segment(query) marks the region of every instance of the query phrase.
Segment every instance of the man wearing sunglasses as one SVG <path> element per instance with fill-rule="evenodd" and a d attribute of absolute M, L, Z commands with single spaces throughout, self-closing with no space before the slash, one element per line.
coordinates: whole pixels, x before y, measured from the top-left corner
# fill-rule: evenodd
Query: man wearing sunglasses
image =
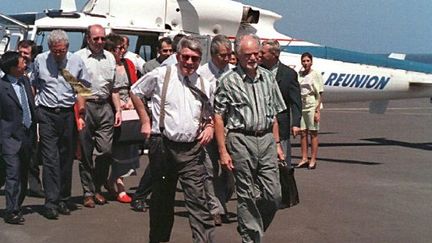
<path fill-rule="evenodd" d="M 215 110 L 215 128 L 221 165 L 234 172 L 236 181 L 238 222 L 238 230 L 243 242 L 260 242 L 265 231 L 270 224 L 279 206 L 281 195 L 277 157 L 283 159 L 283 153 L 280 145 L 277 119 L 275 115 L 286 109 L 283 99 L 273 75 L 270 71 L 258 66 L 260 47 L 260 39 L 255 35 L 250 34 L 239 37 L 235 43 L 235 50 L 238 57 L 238 65 L 219 79 L 219 84 L 216 91 L 214 104 Z M 229 130 L 225 136 L 225 129 Z"/>
<path fill-rule="evenodd" d="M 152 179 L 152 190 L 150 210 L 150 242 L 169 242 L 174 219 L 174 203 L 177 180 L 179 180 L 184 191 L 186 207 L 189 213 L 189 219 L 192 231 L 192 242 L 196 243 L 213 242 L 214 226 L 207 204 L 203 183 L 206 177 L 206 170 L 203 164 L 205 157 L 204 145 L 208 144 L 213 137 L 213 122 L 212 111 L 207 97 L 212 95 L 211 87 L 208 81 L 200 78 L 196 72 L 201 59 L 202 51 L 199 41 L 192 37 L 183 37 L 178 44 L 177 64 L 157 68 L 145 75 L 132 86 L 131 91 L 133 103 L 139 114 L 142 125 L 141 131 L 149 140 L 149 166 Z M 152 115 L 151 120 L 145 109 L 142 100 L 137 96 L 143 96 L 152 99 Z"/>
<path fill-rule="evenodd" d="M 144 64 L 143 69 L 144 74 L 145 74 L 160 66 L 173 52 L 172 40 L 168 37 L 163 37 L 158 41 L 157 52 L 158 56 L 156 58 L 152 59 Z"/>
<path fill-rule="evenodd" d="M 115 79 L 115 74 L 116 62 L 114 56 L 109 52 L 104 49 L 106 35 L 104 28 L 100 25 L 92 25 L 88 27 L 86 34 L 87 47 L 76 52 L 83 60 L 90 74 L 91 88 L 91 95 L 86 98 L 86 109 L 85 120 L 86 126 L 79 132 L 79 136 L 82 156 L 79 167 L 84 196 L 84 200 L 83 204 L 85 207 L 94 208 L 95 204 L 102 205 L 107 201 L 101 193 L 101 188 L 105 183 L 108 176 L 110 162 L 114 128 L 121 125 L 121 118 L 120 97 L 118 91 L 121 85 Z M 96 149 L 96 154 L 94 162 L 93 160 L 93 150 Z M 111 100 L 114 107 L 115 113 L 111 105 Z"/>

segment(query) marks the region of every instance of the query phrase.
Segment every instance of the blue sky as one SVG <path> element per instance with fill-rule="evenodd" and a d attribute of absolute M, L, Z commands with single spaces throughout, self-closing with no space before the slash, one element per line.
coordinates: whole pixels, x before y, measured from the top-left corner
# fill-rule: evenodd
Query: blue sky
<path fill-rule="evenodd" d="M 282 15 L 282 19 L 276 23 L 276 27 L 279 31 L 290 36 L 333 47 L 370 53 L 386 53 L 391 52 L 414 53 L 432 53 L 432 30 L 430 26 L 432 22 L 432 0 L 321 0 L 242 0 L 241 2 L 274 11 Z M 0 13 L 14 13 L 26 11 L 40 11 L 47 8 L 58 8 L 61 0 L 1 0 L 0 7 Z M 79 9 L 87 0 L 76 0 Z"/>

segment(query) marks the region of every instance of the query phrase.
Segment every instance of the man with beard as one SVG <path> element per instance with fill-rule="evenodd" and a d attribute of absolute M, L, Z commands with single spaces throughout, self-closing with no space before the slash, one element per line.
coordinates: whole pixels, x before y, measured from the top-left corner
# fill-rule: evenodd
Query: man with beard
<path fill-rule="evenodd" d="M 221 165 L 234 172 L 236 181 L 238 222 L 238 231 L 244 243 L 249 242 L 259 243 L 265 231 L 270 224 L 278 208 L 281 197 L 281 193 L 278 170 L 277 157 L 283 158 L 283 153 L 280 144 L 276 115 L 286 108 L 277 84 L 272 73 L 258 65 L 260 46 L 260 39 L 254 35 L 245 35 L 238 38 L 235 44 L 235 50 L 238 57 L 238 65 L 219 79 L 219 84 L 216 91 L 214 104 L 215 112 L 215 128 Z M 225 136 L 225 129 L 229 130 Z"/>

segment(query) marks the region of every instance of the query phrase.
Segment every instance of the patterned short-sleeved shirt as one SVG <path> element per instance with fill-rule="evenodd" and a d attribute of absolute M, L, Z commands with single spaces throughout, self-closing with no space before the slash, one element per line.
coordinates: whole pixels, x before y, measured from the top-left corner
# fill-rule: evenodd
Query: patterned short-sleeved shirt
<path fill-rule="evenodd" d="M 270 71 L 258 66 L 256 78 L 252 79 L 246 75 L 239 65 L 223 75 L 219 79 L 219 84 L 216 90 L 214 103 L 215 113 L 223 117 L 227 129 L 243 129 L 249 131 L 253 131 L 271 129 L 274 118 L 278 113 L 286 109 L 286 107 L 273 74 Z"/>

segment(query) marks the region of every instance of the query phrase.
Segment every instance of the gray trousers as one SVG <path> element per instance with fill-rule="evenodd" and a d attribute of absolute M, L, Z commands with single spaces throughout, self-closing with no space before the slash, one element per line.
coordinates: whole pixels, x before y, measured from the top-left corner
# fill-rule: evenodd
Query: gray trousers
<path fill-rule="evenodd" d="M 260 243 L 265 230 L 267 229 L 274 217 L 279 205 L 281 198 L 281 193 L 277 160 L 276 145 L 272 133 L 261 136 L 251 136 L 240 133 L 229 132 L 227 136 L 227 148 L 233 161 L 238 203 L 237 209 L 238 217 L 238 231 L 242 239 L 242 243 Z"/>
<path fill-rule="evenodd" d="M 114 124 L 114 115 L 110 104 L 106 102 L 104 103 L 100 103 L 86 102 L 86 116 L 85 120 L 86 124 L 85 128 L 79 133 L 81 148 L 82 158 L 79 165 L 79 170 L 84 196 L 91 196 L 101 191 L 101 186 L 106 182 L 108 175 L 111 162 L 111 151 L 113 138 Z M 93 153 L 94 149 L 96 150 L 94 164 L 93 161 Z"/>
<path fill-rule="evenodd" d="M 221 167 L 219 163 L 219 155 L 216 141 L 214 138 L 206 147 L 206 159 L 204 163 L 205 167 L 206 167 L 208 179 L 206 181 L 204 185 L 209 206 L 212 215 L 219 214 L 226 214 L 227 212 L 226 204 L 231 197 L 234 191 L 234 178 L 232 172 L 229 171 Z"/>
<path fill-rule="evenodd" d="M 152 192 L 150 202 L 150 242 L 165 242 L 170 240 L 171 231 L 174 221 L 174 216 L 175 196 L 177 180 L 179 180 L 184 192 L 185 205 L 189 215 L 189 220 L 192 233 L 192 239 L 193 243 L 210 243 L 214 242 L 214 223 L 207 206 L 204 188 L 204 183 L 206 176 L 206 170 L 203 164 L 205 153 L 202 147 L 198 142 L 186 143 L 173 142 L 159 136 L 151 136 L 149 143 L 149 165 L 152 182 Z"/>

